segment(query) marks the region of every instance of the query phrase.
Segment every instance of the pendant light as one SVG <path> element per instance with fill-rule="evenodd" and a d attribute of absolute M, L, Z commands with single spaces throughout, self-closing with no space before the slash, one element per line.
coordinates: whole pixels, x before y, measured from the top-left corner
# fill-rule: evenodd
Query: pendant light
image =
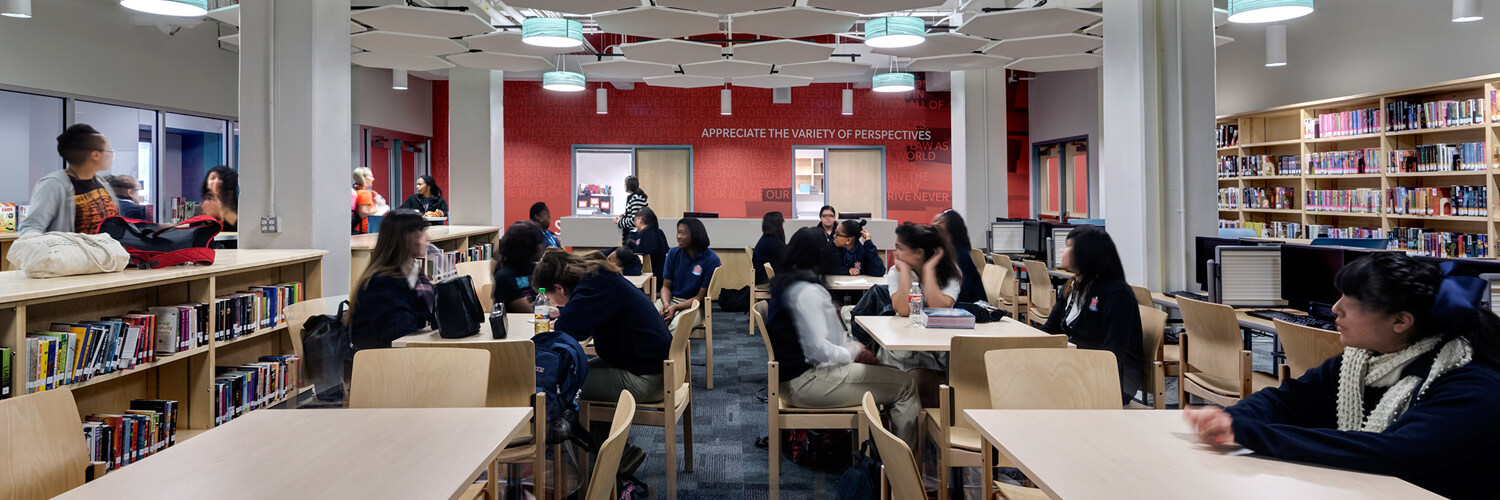
<path fill-rule="evenodd" d="M 874 75 L 872 79 L 872 90 L 876 92 L 887 93 L 905 92 L 914 90 L 915 86 L 915 81 L 914 74 L 903 72 L 892 72 Z"/>
<path fill-rule="evenodd" d="M 728 116 L 732 114 L 732 94 L 730 89 L 726 85 L 726 88 L 722 89 L 720 95 L 720 115 Z"/>
<path fill-rule="evenodd" d="M 865 23 L 865 44 L 870 47 L 879 48 L 897 48 L 915 46 L 925 42 L 925 22 L 918 17 L 900 16 L 874 18 Z"/>
<path fill-rule="evenodd" d="M 0 0 L 0 16 L 16 18 L 31 18 L 31 0 Z"/>
<path fill-rule="evenodd" d="M 194 17 L 207 15 L 207 0 L 122 0 L 120 4 L 129 9 L 152 14 L 182 17 Z"/>
<path fill-rule="evenodd" d="M 596 91 L 596 114 L 607 114 L 608 110 L 607 91 L 605 87 L 602 84 Z"/>
<path fill-rule="evenodd" d="M 538 17 L 525 19 L 522 23 L 522 40 L 525 44 L 544 47 L 558 47 L 562 48 L 583 46 L 582 26 L 580 22 L 561 18 Z"/>
<path fill-rule="evenodd" d="M 567 71 L 550 71 L 543 74 L 543 89 L 562 92 L 579 92 L 585 90 L 585 84 L 586 80 L 584 75 L 579 73 Z"/>
<path fill-rule="evenodd" d="M 853 104 L 853 90 L 847 88 L 842 90 L 842 108 L 841 115 L 854 115 Z"/>
<path fill-rule="evenodd" d="M 1459 23 L 1478 21 L 1484 19 L 1480 9 L 1479 0 L 1453 0 L 1452 5 L 1452 22 Z"/>
<path fill-rule="evenodd" d="M 1279 67 L 1287 65 L 1286 46 L 1286 26 L 1282 24 L 1274 24 L 1267 27 L 1266 48 L 1266 61 L 1265 65 L 1268 67 Z"/>
<path fill-rule="evenodd" d="M 1263 23 L 1283 21 L 1308 15 L 1314 11 L 1314 0 L 1228 0 L 1229 15 L 1228 20 L 1237 23 Z"/>
<path fill-rule="evenodd" d="M 408 71 L 404 69 L 392 69 L 392 90 L 408 90 Z"/>

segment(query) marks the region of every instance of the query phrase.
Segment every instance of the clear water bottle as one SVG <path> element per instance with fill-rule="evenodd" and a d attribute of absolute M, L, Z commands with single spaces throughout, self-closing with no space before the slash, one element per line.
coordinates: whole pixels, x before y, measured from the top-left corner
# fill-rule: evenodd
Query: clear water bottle
<path fill-rule="evenodd" d="M 547 297 L 545 288 L 540 288 L 534 302 L 534 333 L 538 334 L 550 331 L 550 323 L 549 325 L 551 305 Z"/>
<path fill-rule="evenodd" d="M 922 290 L 918 282 L 913 279 L 909 292 L 909 317 L 911 325 L 925 327 L 926 323 L 923 309 L 924 301 Z"/>

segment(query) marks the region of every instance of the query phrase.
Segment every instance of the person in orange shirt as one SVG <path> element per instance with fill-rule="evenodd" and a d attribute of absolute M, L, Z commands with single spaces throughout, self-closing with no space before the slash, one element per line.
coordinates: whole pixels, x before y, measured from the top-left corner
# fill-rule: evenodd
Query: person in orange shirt
<path fill-rule="evenodd" d="M 370 188 L 375 178 L 369 168 L 361 167 L 353 169 L 353 193 L 351 206 L 352 234 L 365 234 L 369 232 L 369 226 L 368 217 L 376 214 L 376 205 L 373 192 Z"/>

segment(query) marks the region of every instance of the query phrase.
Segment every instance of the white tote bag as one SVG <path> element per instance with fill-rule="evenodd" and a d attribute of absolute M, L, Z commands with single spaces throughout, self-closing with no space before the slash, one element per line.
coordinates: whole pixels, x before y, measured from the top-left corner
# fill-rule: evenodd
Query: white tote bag
<path fill-rule="evenodd" d="M 64 232 L 49 232 L 44 234 L 33 234 L 22 237 L 15 242 L 8 254 L 8 258 L 13 267 L 20 269 L 30 278 L 44 278 L 75 275 L 118 272 L 126 268 L 130 259 L 129 254 L 119 242 L 104 234 L 89 235 Z"/>

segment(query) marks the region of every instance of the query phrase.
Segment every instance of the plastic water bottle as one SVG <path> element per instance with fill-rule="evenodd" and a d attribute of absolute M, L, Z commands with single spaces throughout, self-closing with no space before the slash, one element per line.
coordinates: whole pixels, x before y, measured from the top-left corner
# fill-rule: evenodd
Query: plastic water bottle
<path fill-rule="evenodd" d="M 913 279 L 909 293 L 909 316 L 911 325 L 925 327 L 926 323 L 923 309 L 924 301 L 922 290 L 918 282 Z"/>
<path fill-rule="evenodd" d="M 545 288 L 539 288 L 534 304 L 534 333 L 538 334 L 550 331 L 550 303 L 547 297 Z"/>

